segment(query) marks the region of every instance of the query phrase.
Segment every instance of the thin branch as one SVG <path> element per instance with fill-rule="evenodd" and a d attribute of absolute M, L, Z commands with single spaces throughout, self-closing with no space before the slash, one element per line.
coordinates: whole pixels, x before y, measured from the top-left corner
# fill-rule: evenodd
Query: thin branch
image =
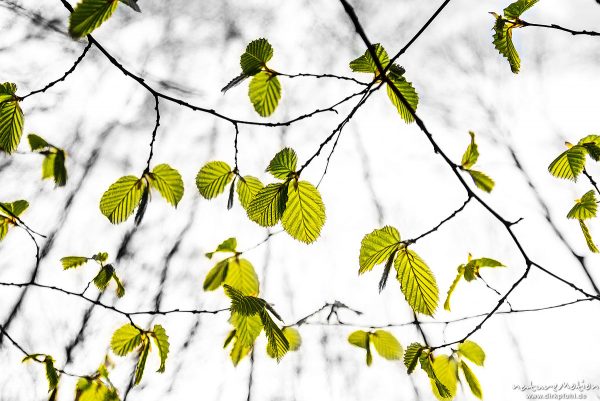
<path fill-rule="evenodd" d="M 531 23 L 520 19 L 516 19 L 518 23 L 526 27 L 539 27 L 557 30 L 569 33 L 572 35 L 581 35 L 596 36 L 600 36 L 600 32 L 591 31 L 585 30 L 574 30 L 560 26 L 556 24 L 545 24 Z M 508 20 L 504 21 L 513 22 Z"/>
<path fill-rule="evenodd" d="M 584 167 L 583 172 L 583 174 L 587 177 L 591 184 L 595 189 L 598 194 L 600 194 L 600 188 L 599 188 L 597 183 L 592 176 L 588 173 L 586 169 Z"/>
<path fill-rule="evenodd" d="M 290 78 L 305 77 L 311 77 L 319 79 L 326 78 L 332 78 L 340 80 L 350 81 L 363 86 L 367 86 L 370 84 L 359 80 L 352 77 L 342 76 L 331 74 L 314 74 L 308 73 L 288 74 L 277 72 L 277 75 L 286 77 Z"/>
<path fill-rule="evenodd" d="M 154 146 L 159 126 L 160 126 L 160 117 L 159 102 L 159 98 L 155 93 L 154 95 L 155 105 L 154 109 L 156 114 L 155 124 L 152 132 L 150 146 L 149 144 L 150 149 L 146 167 L 143 173 L 148 173 L 150 170 L 150 164 L 154 154 Z"/>

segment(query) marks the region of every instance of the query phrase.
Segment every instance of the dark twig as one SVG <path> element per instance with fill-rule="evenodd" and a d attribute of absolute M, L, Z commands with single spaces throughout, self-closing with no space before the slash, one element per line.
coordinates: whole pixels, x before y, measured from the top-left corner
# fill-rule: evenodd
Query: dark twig
<path fill-rule="evenodd" d="M 154 154 L 154 146 L 159 126 L 160 126 L 160 115 L 159 102 L 159 98 L 155 93 L 153 96 L 155 101 L 155 105 L 154 110 L 155 108 L 156 117 L 155 124 L 152 132 L 150 146 L 149 144 L 150 149 L 146 167 L 144 173 L 148 173 L 150 170 L 150 164 Z"/>
<path fill-rule="evenodd" d="M 600 36 L 600 32 L 591 31 L 585 30 L 574 30 L 560 26 L 556 24 L 545 24 L 531 23 L 520 19 L 516 19 L 518 23 L 526 27 L 539 27 L 553 29 L 558 30 L 569 33 L 572 35 L 581 35 L 596 36 Z M 511 22 L 510 20 L 506 20 L 504 21 Z"/>

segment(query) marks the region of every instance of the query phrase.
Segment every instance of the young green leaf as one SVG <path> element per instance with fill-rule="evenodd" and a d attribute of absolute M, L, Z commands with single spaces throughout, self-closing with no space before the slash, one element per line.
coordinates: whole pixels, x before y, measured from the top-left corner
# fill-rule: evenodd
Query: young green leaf
<path fill-rule="evenodd" d="M 236 247 L 237 249 L 237 242 L 236 238 L 232 237 L 225 240 L 220 244 L 217 247 L 215 251 L 211 252 L 205 253 L 205 256 L 210 259 L 211 259 L 214 254 L 218 252 L 228 252 L 235 253 L 237 252 Z"/>
<path fill-rule="evenodd" d="M 471 141 L 462 157 L 461 166 L 466 169 L 469 169 L 474 166 L 477 161 L 479 156 L 478 147 L 475 141 L 475 134 L 473 131 L 469 131 L 469 135 L 471 136 Z"/>
<path fill-rule="evenodd" d="M 359 274 L 362 274 L 373 269 L 374 266 L 384 262 L 395 252 L 398 250 L 401 241 L 399 232 L 396 228 L 389 226 L 384 226 L 383 228 L 377 229 L 366 235 L 364 237 L 361 243 L 359 258 Z"/>
<path fill-rule="evenodd" d="M 282 331 L 275 323 L 265 308 L 259 312 L 259 314 L 268 342 L 267 346 L 268 348 L 268 353 L 272 356 L 279 362 L 284 355 L 289 351 L 289 343 Z"/>
<path fill-rule="evenodd" d="M 590 232 L 587 226 L 584 221 L 585 220 L 579 220 L 580 226 L 585 238 L 587 244 L 590 251 L 594 253 L 599 253 L 600 251 L 595 244 L 593 240 Z"/>
<path fill-rule="evenodd" d="M 162 326 L 157 324 L 154 327 L 151 335 L 158 349 L 160 361 L 160 366 L 157 372 L 162 373 L 165 371 L 165 366 L 166 360 L 168 356 L 169 350 L 169 338 L 165 330 Z"/>
<path fill-rule="evenodd" d="M 54 154 L 53 167 L 53 176 L 56 186 L 60 187 L 66 185 L 67 180 L 68 176 L 67 171 L 65 165 L 65 157 L 66 159 L 65 152 L 61 149 L 56 149 L 56 153 Z"/>
<path fill-rule="evenodd" d="M 476 376 L 465 362 L 461 360 L 460 366 L 462 370 L 466 380 L 473 395 L 482 400 L 483 395 L 481 386 Z"/>
<path fill-rule="evenodd" d="M 371 334 L 371 341 L 379 355 L 386 359 L 391 360 L 402 360 L 403 351 L 402 347 L 398 340 L 390 332 L 383 330 L 377 330 Z"/>
<path fill-rule="evenodd" d="M 567 218 L 572 219 L 584 220 L 589 219 L 596 217 L 597 211 L 597 202 L 594 190 L 590 190 L 582 196 L 582 198 L 577 200 L 575 204 L 572 208 L 567 214 Z"/>
<path fill-rule="evenodd" d="M 457 275 L 448 290 L 446 299 L 444 303 L 444 309 L 448 311 L 450 311 L 450 298 L 452 294 L 456 288 L 460 280 L 463 276 L 465 269 L 465 265 L 460 265 L 457 270 L 458 271 Z"/>
<path fill-rule="evenodd" d="M 47 149 L 51 147 L 48 142 L 39 136 L 33 133 L 28 135 L 28 141 L 32 152 Z"/>
<path fill-rule="evenodd" d="M 349 63 L 350 69 L 355 72 L 372 73 L 376 74 L 377 68 L 375 62 L 371 56 L 371 54 L 368 49 L 367 49 L 363 55 L 354 60 Z M 375 53 L 381 64 L 383 68 L 386 68 L 389 63 L 389 57 L 385 49 L 378 43 L 373 45 Z"/>
<path fill-rule="evenodd" d="M 438 290 L 435 278 L 432 272 L 422 259 L 413 251 L 406 248 L 401 248 L 398 253 L 395 263 L 397 271 L 397 278 L 401 285 L 402 290 L 408 303 L 415 312 L 421 313 L 432 316 L 437 308 L 439 299 Z"/>
<path fill-rule="evenodd" d="M 433 355 L 429 352 L 423 352 L 419 358 L 419 360 L 422 370 L 427 374 L 430 379 L 431 385 L 434 390 L 434 394 L 438 397 L 447 398 L 451 398 L 452 395 L 448 389 L 438 378 L 433 365 Z"/>
<path fill-rule="evenodd" d="M 114 332 L 110 345 L 113 352 L 119 356 L 124 356 L 136 349 L 142 344 L 142 332 L 131 324 L 126 324 Z"/>
<path fill-rule="evenodd" d="M 281 330 L 288 341 L 289 345 L 289 351 L 297 351 L 300 347 L 302 344 L 302 339 L 298 330 L 292 327 L 285 327 Z"/>
<path fill-rule="evenodd" d="M 257 74 L 273 56 L 273 48 L 266 39 L 262 38 L 250 42 L 247 46 L 246 51 L 241 55 L 240 64 L 244 75 L 251 76 Z"/>
<path fill-rule="evenodd" d="M 223 192 L 228 183 L 233 179 L 234 174 L 230 167 L 227 163 L 220 161 L 214 161 L 208 163 L 201 168 L 196 177 L 196 185 L 201 195 L 206 199 L 210 199 L 214 198 Z"/>
<path fill-rule="evenodd" d="M 358 330 L 350 334 L 348 338 L 348 342 L 353 345 L 362 348 L 366 350 L 366 361 L 368 367 L 372 364 L 372 355 L 370 347 L 370 337 L 371 337 L 370 333 L 366 332 L 362 330 Z"/>
<path fill-rule="evenodd" d="M 247 210 L 251 201 L 258 193 L 264 186 L 261 181 L 254 177 L 250 176 L 244 176 L 243 179 L 238 180 L 237 184 L 237 188 L 238 198 L 243 208 Z"/>
<path fill-rule="evenodd" d="M 411 83 L 402 76 L 394 74 L 389 74 L 388 77 L 394 86 L 400 93 L 409 105 L 413 112 L 415 112 L 418 105 L 419 97 Z M 388 82 L 387 87 L 387 93 L 390 100 L 395 107 L 403 120 L 407 123 L 412 123 L 414 120 L 413 113 L 405 105 Z"/>
<path fill-rule="evenodd" d="M 264 227 L 270 227 L 276 225 L 282 217 L 286 208 L 288 193 L 288 182 L 282 183 L 272 183 L 260 190 L 250 203 L 247 209 L 248 216 L 251 220 Z"/>
<path fill-rule="evenodd" d="M 54 359 L 50 356 L 46 354 L 44 361 L 46 376 L 48 382 L 49 388 L 49 392 L 57 388 L 59 380 L 58 373 L 54 365 Z"/>
<path fill-rule="evenodd" d="M 593 160 L 598 161 L 600 160 L 600 136 L 596 135 L 588 135 L 580 140 L 577 144 L 584 147 L 587 152 Z"/>
<path fill-rule="evenodd" d="M 483 366 L 485 361 L 485 353 L 479 345 L 474 342 L 469 340 L 465 340 L 464 342 L 460 343 L 458 349 L 458 353 L 460 356 L 468 359 L 474 363 L 479 366 Z"/>
<path fill-rule="evenodd" d="M 281 97 L 281 85 L 275 74 L 267 71 L 261 71 L 254 76 L 250 82 L 248 94 L 256 112 L 263 117 L 268 117 L 275 111 Z"/>
<path fill-rule="evenodd" d="M 259 280 L 252 264 L 248 260 L 235 257 L 229 259 L 224 283 L 240 291 L 245 295 L 257 296 L 259 292 Z"/>
<path fill-rule="evenodd" d="M 448 400 L 455 397 L 457 388 L 457 384 L 458 368 L 456 362 L 451 358 L 446 355 L 441 355 L 434 358 L 433 367 L 437 380 L 431 379 L 432 389 L 435 396 L 441 401 Z"/>
<path fill-rule="evenodd" d="M 161 195 L 167 202 L 176 207 L 183 196 L 184 190 L 183 181 L 178 171 L 166 164 L 160 164 L 154 168 L 152 172 L 149 174 L 150 178 L 149 180 L 150 186 L 158 190 Z"/>
<path fill-rule="evenodd" d="M 215 290 L 221 286 L 225 280 L 227 276 L 229 264 L 228 258 L 217 263 L 207 274 L 204 281 L 203 286 L 204 291 L 211 291 Z"/>
<path fill-rule="evenodd" d="M 112 278 L 115 282 L 117 287 L 116 290 L 116 294 L 118 298 L 122 298 L 125 294 L 125 289 L 123 285 L 117 275 L 116 272 L 113 272 Z"/>
<path fill-rule="evenodd" d="M 67 256 L 69 257 L 64 257 L 60 260 L 64 269 L 65 270 L 78 267 L 84 264 L 89 260 L 87 257 L 73 256 Z"/>
<path fill-rule="evenodd" d="M 114 267 L 108 263 L 107 265 L 103 266 L 93 280 L 94 285 L 102 292 L 106 289 L 110 280 L 112 279 L 114 272 Z"/>
<path fill-rule="evenodd" d="M 575 145 L 562 153 L 549 165 L 548 170 L 550 174 L 556 177 L 576 181 L 578 176 L 584 170 L 586 152 L 585 147 L 580 145 Z"/>
<path fill-rule="evenodd" d="M 108 253 L 104 252 L 100 252 L 92 256 L 92 259 L 100 263 L 106 262 L 108 259 Z"/>
<path fill-rule="evenodd" d="M 263 328 L 263 324 L 259 315 L 260 314 L 255 314 L 246 316 L 238 313 L 232 313 L 230 321 L 235 328 L 237 341 L 243 345 L 248 347 L 252 347 L 257 338 L 260 334 Z"/>
<path fill-rule="evenodd" d="M 285 211 L 282 216 L 282 225 L 285 231 L 294 238 L 302 242 L 309 244 L 317 240 L 320 234 L 326 218 L 324 205 L 319 192 L 313 185 L 306 181 L 294 181 L 288 185 L 288 193 Z"/>
<path fill-rule="evenodd" d="M 480 189 L 488 193 L 490 193 L 493 189 L 495 184 L 493 180 L 485 174 L 479 171 L 473 170 L 467 170 L 476 186 Z"/>
<path fill-rule="evenodd" d="M 418 343 L 413 343 L 409 345 L 404 354 L 404 363 L 407 369 L 407 373 L 410 374 L 413 372 L 425 347 Z"/>
<path fill-rule="evenodd" d="M 16 84 L 6 82 L 1 85 L 0 98 L 2 100 L 0 103 L 0 149 L 9 154 L 13 153 L 17 148 L 21 139 L 24 122 L 24 117 L 16 93 Z"/>
<path fill-rule="evenodd" d="M 507 6 L 504 10 L 504 16 L 509 19 L 515 19 L 519 18 L 522 14 L 536 4 L 540 0 L 518 0 Z"/>
<path fill-rule="evenodd" d="M 271 173 L 274 177 L 282 180 L 286 180 L 289 176 L 295 172 L 297 167 L 297 156 L 295 151 L 291 148 L 284 148 L 276 154 L 270 162 L 268 167 L 265 171 Z"/>
<path fill-rule="evenodd" d="M 244 345 L 240 340 L 236 338 L 230 353 L 230 357 L 232 361 L 234 366 L 237 366 L 242 359 L 250 353 L 253 347 Z"/>
<path fill-rule="evenodd" d="M 223 285 L 226 294 L 231 300 L 231 305 L 230 309 L 232 313 L 238 313 L 244 316 L 249 316 L 259 314 L 265 307 L 266 302 L 263 299 L 252 296 L 246 296 L 240 291 L 227 284 Z"/>
<path fill-rule="evenodd" d="M 29 203 L 25 200 L 18 200 L 13 202 L 8 203 L 4 203 L 0 202 L 0 214 L 4 215 L 8 217 L 14 217 L 14 216 L 18 217 L 29 207 Z"/>
<path fill-rule="evenodd" d="M 146 181 L 131 175 L 119 178 L 103 195 L 100 201 L 100 210 L 109 220 L 112 224 L 118 224 L 125 221 L 133 212 L 140 202 L 143 192 L 146 187 Z"/>
<path fill-rule="evenodd" d="M 489 258 L 483 258 L 473 259 L 469 253 L 469 259 L 466 265 L 464 265 L 464 276 L 465 280 L 469 282 L 474 280 L 478 278 L 479 274 L 480 268 L 485 267 L 489 267 L 493 268 L 498 267 L 505 267 L 502 263 L 496 260 Z"/>
<path fill-rule="evenodd" d="M 134 385 L 138 385 L 141 381 L 144 371 L 147 359 L 150 349 L 150 342 L 147 336 L 143 336 L 142 344 L 138 361 L 136 365 L 135 373 L 134 378 Z"/>
<path fill-rule="evenodd" d="M 89 34 L 107 20 L 109 19 L 116 9 L 119 3 L 119 0 L 81 0 L 76 6 L 70 17 L 69 24 L 69 34 L 74 38 L 80 38 Z"/>
<path fill-rule="evenodd" d="M 513 29 L 519 26 L 514 23 L 504 21 L 502 17 L 498 16 L 494 25 L 493 43 L 498 52 L 508 60 L 512 72 L 516 74 L 520 71 L 520 58 L 513 43 L 512 38 Z"/>

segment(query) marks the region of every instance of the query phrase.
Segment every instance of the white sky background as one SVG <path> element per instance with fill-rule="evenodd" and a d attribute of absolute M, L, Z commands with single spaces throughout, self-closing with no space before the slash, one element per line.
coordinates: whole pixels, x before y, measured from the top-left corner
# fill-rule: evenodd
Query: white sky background
<path fill-rule="evenodd" d="M 458 162 L 469 141 L 468 130 L 477 132 L 480 168 L 497 181 L 493 194 L 481 196 L 508 219 L 525 218 L 515 229 L 531 259 L 591 292 L 579 263 L 552 230 L 527 179 L 531 180 L 558 228 L 599 281 L 599 257 L 589 254 L 577 223 L 565 217 L 574 200 L 590 189 L 585 179 L 575 184 L 550 177 L 546 169 L 550 161 L 564 149 L 563 143 L 598 131 L 599 39 L 530 27 L 514 33 L 523 71 L 515 76 L 491 43 L 493 19 L 487 11 L 501 11 L 509 2 L 454 0 L 400 60 L 420 96 L 418 112 L 444 151 Z M 382 91 L 372 96 L 344 131 L 320 189 L 327 209 L 327 221 L 319 242 L 306 247 L 283 233 L 245 255 L 258 271 L 262 294 L 289 323 L 336 299 L 365 313 L 360 317 L 342 311 L 342 320 L 365 325 L 410 322 L 413 316 L 392 276 L 381 296 L 376 289 L 382 267 L 358 278 L 358 251 L 363 235 L 385 224 L 396 226 L 404 238 L 414 237 L 430 229 L 464 202 L 467 195 L 415 125 L 405 125 Z M 62 256 L 107 251 L 113 259 L 133 226 L 133 219 L 115 227 L 97 210 L 101 195 L 116 178 L 144 171 L 154 116 L 152 97 L 93 48 L 74 74 L 47 92 L 23 101 L 25 133 L 34 132 L 68 150 L 69 185 L 60 189 L 40 180 L 41 157 L 27 154 L 0 155 L 0 200 L 29 199 L 31 206 L 22 219 L 39 231 L 54 235 L 54 243 L 42 262 L 37 281 L 80 292 L 97 271 L 91 266 L 63 272 L 59 260 Z M 352 75 L 347 63 L 365 50 L 338 1 L 141 1 L 142 15 L 120 6 L 113 18 L 93 34 L 124 66 L 143 76 L 150 85 L 185 100 L 242 119 L 259 120 L 247 97 L 247 82 L 222 96 L 220 88 L 239 73 L 239 57 L 248 42 L 259 37 L 267 37 L 276 51 L 271 63 L 277 71 Z M 203 293 L 202 280 L 214 263 L 203 256 L 228 236 L 237 236 L 240 249 L 248 249 L 265 238 L 266 231 L 248 220 L 239 204 L 226 211 L 226 194 L 210 202 L 200 198 L 193 182 L 198 169 L 211 159 L 233 163 L 233 129 L 231 124 L 163 101 L 153 164 L 168 163 L 182 172 L 187 190 L 177 211 L 155 196 L 140 227 L 133 233 L 117 268 L 127 287 L 127 296 L 118 301 L 109 290 L 102 301 L 128 311 L 153 309 L 163 273 L 167 275 L 159 308 L 221 308 L 229 305 L 221 291 Z M 600 385 L 598 303 L 583 303 L 552 311 L 494 316 L 472 338 L 487 351 L 486 367 L 476 369 L 487 400 L 526 399 L 513 385 L 586 381 Z M 256 348 L 252 392 L 253 400 L 433 400 L 426 375 L 420 371 L 408 378 L 403 364 L 378 359 L 367 369 L 363 352 L 345 341 L 353 327 L 304 325 L 300 329 L 304 344 L 299 352 L 288 354 L 279 365 L 265 355 L 262 336 Z M 171 349 L 165 375 L 155 373 L 159 360 L 152 354 L 141 386 L 128 393 L 128 400 L 246 400 L 250 365 L 248 357 L 235 369 L 221 346 L 229 328 L 226 313 L 216 315 L 135 318 L 140 327 L 160 322 L 170 335 Z M 33 25 L 24 13 L 37 12 L 65 32 L 68 13 L 58 0 L 17 2 L 26 10 L 17 15 L 5 0 L 0 1 L 0 80 L 18 83 L 20 95 L 39 88 L 64 73 L 84 48 L 63 34 Z M 459 216 L 413 246 L 436 274 L 441 300 L 468 252 L 501 260 L 509 268 L 485 273 L 486 280 L 503 294 L 522 273 L 525 265 L 504 228 L 473 201 Z M 27 351 L 53 354 L 59 367 L 65 365 L 65 349 L 77 336 L 89 303 L 56 292 L 31 288 L 9 332 Z M 277 150 L 290 145 L 304 162 L 350 110 L 351 103 L 335 113 L 325 113 L 284 128 L 239 126 L 240 171 L 269 181 L 264 169 Z M 404 46 L 442 1 L 353 1 L 370 40 L 382 43 L 391 55 Z M 361 88 L 347 81 L 282 78 L 283 98 L 271 121 L 282 121 L 331 104 Z M 22 365 L 20 352 L 6 342 L 0 349 L 0 400 L 44 400 L 47 389 L 41 365 Z M 95 307 L 66 369 L 83 374 L 92 373 L 103 360 L 113 331 L 127 322 L 123 316 Z M 600 6 L 592 0 L 543 0 L 524 16 L 527 21 L 558 24 L 575 29 L 600 30 Z M 578 299 L 578 293 L 535 269 L 509 299 L 514 308 L 540 307 Z M 25 282 L 35 265 L 32 243 L 23 230 L 13 230 L 0 245 L 0 281 Z M 479 282 L 461 283 L 454 296 L 452 313 L 440 309 L 434 319 L 447 320 L 491 311 L 499 297 Z M 461 339 L 479 320 L 447 325 L 423 324 L 432 345 Z M 125 390 L 134 359 L 115 357 L 114 383 Z M 0 322 L 5 319 L 22 290 L 0 287 Z M 321 176 L 330 147 L 304 172 L 304 178 L 316 184 Z M 412 325 L 391 329 L 405 347 L 422 338 Z M 73 399 L 73 381 L 63 377 L 59 400 Z M 528 177 L 515 166 L 508 148 L 512 146 Z M 600 239 L 600 226 L 591 221 L 591 231 Z M 600 169 L 593 165 L 589 171 L 600 179 Z M 456 399 L 473 399 L 468 390 Z M 88 161 L 97 147 L 98 159 Z M 596 390 L 587 399 L 600 398 Z M 325 322 L 326 313 L 314 319 Z M 28 150 L 24 139 L 19 150 Z"/>

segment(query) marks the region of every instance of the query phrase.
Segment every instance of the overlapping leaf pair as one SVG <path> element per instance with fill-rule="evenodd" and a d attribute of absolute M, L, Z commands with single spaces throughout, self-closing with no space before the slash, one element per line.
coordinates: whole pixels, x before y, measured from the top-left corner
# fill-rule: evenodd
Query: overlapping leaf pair
<path fill-rule="evenodd" d="M 399 65 L 393 64 L 387 71 L 386 76 L 393 85 L 402 95 L 414 113 L 417 109 L 419 97 L 411 83 L 404 78 L 405 69 Z M 382 80 L 381 74 L 383 71 L 379 71 L 378 67 L 369 50 L 367 50 L 363 55 L 352 61 L 348 64 L 353 72 L 373 73 L 376 80 Z M 390 100 L 397 110 L 403 120 L 409 123 L 414 121 L 413 113 L 411 112 L 397 95 L 388 82 L 387 87 L 387 93 Z M 380 64 L 384 69 L 388 67 L 390 60 L 386 51 L 382 45 L 378 44 L 373 44 L 374 51 Z"/>
<path fill-rule="evenodd" d="M 116 388 L 110 380 L 109 375 L 109 368 L 112 367 L 112 363 L 107 357 L 105 362 L 99 367 L 95 373 L 89 376 L 80 378 L 77 382 L 75 392 L 75 401 L 120 401 L 120 397 Z"/>
<path fill-rule="evenodd" d="M 261 117 L 268 117 L 275 111 L 281 98 L 281 85 L 277 77 L 278 73 L 267 66 L 267 62 L 273 57 L 273 49 L 269 42 L 264 38 L 260 38 L 253 41 L 248 44 L 245 51 L 240 58 L 241 74 L 229 82 L 221 91 L 224 92 L 239 84 L 249 77 L 253 77 L 249 85 L 248 95 L 255 110 Z"/>
<path fill-rule="evenodd" d="M 151 171 L 153 172 L 145 171 L 140 178 L 130 175 L 119 178 L 115 183 L 113 183 L 103 195 L 100 201 L 100 211 L 107 217 L 111 223 L 116 224 L 124 222 L 138 208 L 135 220 L 137 225 L 141 222 L 150 198 L 150 188 L 156 189 L 165 200 L 176 208 L 183 196 L 184 190 L 183 182 L 181 176 L 178 171 L 166 164 L 160 164 Z"/>
<path fill-rule="evenodd" d="M 0 242 L 4 239 L 7 234 L 10 227 L 18 225 L 18 219 L 21 214 L 29 207 L 29 203 L 25 200 L 19 200 L 12 202 L 8 203 L 4 203 L 0 202 Z"/>
<path fill-rule="evenodd" d="M 471 131 L 469 133 L 471 141 L 462 157 L 460 169 L 467 172 L 470 176 L 477 187 L 482 190 L 488 193 L 492 191 L 495 185 L 494 181 L 484 173 L 480 171 L 471 169 L 476 163 L 479 157 L 478 147 L 475 141 L 475 133 Z"/>
<path fill-rule="evenodd" d="M 36 134 L 29 134 L 28 137 L 29 144 L 32 152 L 36 152 L 44 156 L 44 159 L 42 165 L 42 179 L 47 179 L 52 178 L 57 186 L 62 186 L 66 185 L 68 176 L 65 164 L 66 154 L 64 150 L 51 144 Z"/>
<path fill-rule="evenodd" d="M 367 366 L 371 366 L 372 362 L 372 358 L 371 343 L 379 355 L 385 359 L 390 360 L 402 360 L 403 350 L 401 344 L 392 333 L 384 330 L 377 330 L 366 332 L 361 329 L 350 334 L 348 338 L 348 342 L 353 345 L 362 348 L 366 350 L 366 362 Z"/>

